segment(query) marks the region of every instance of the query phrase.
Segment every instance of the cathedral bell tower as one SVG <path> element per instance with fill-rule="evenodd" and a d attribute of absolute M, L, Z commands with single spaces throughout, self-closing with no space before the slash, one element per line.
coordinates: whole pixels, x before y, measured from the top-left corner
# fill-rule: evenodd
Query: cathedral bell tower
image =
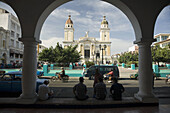
<path fill-rule="evenodd" d="M 69 17 L 65 24 L 64 33 L 64 37 L 65 41 L 73 41 L 74 39 L 74 34 L 73 21 L 71 19 L 71 15 L 69 15 Z"/>
<path fill-rule="evenodd" d="M 100 41 L 109 41 L 110 37 L 110 28 L 108 28 L 108 23 L 106 19 L 106 16 L 104 16 L 102 22 L 101 21 L 100 35 Z"/>

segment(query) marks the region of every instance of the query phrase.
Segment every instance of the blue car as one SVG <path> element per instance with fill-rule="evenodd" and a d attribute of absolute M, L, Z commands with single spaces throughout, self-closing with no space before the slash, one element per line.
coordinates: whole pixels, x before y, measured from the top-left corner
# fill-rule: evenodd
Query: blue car
<path fill-rule="evenodd" d="M 44 72 L 42 71 L 38 71 L 37 69 L 37 76 L 40 77 L 44 75 Z M 20 68 L 19 71 L 22 71 L 22 68 Z"/>
<path fill-rule="evenodd" d="M 16 92 L 14 93 L 22 92 L 22 88 L 21 84 L 22 80 L 21 82 L 22 74 L 22 72 L 21 71 L 17 71 L 15 72 L 10 72 L 3 74 L 0 75 L 0 92 Z M 43 84 L 43 82 L 47 79 L 38 79 L 38 78 L 37 76 L 36 82 L 37 86 L 36 84 L 36 91 L 38 91 L 38 89 L 39 85 Z"/>

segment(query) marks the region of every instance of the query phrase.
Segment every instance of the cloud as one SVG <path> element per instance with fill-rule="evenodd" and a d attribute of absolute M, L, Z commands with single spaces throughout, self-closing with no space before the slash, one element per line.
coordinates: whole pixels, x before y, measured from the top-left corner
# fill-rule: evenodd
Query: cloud
<path fill-rule="evenodd" d="M 63 38 L 55 37 L 51 37 L 51 38 L 44 40 L 45 39 L 41 39 L 42 43 L 42 45 L 43 45 L 48 48 L 52 46 L 55 47 L 58 41 L 60 45 L 61 43 L 62 45 L 62 41 L 65 40 Z"/>
<path fill-rule="evenodd" d="M 81 15 L 80 14 L 78 11 L 66 8 L 58 8 L 54 10 L 51 14 L 51 16 L 53 16 L 57 18 L 64 19 L 66 19 L 67 18 L 69 14 L 73 16 L 74 17 Z"/>
<path fill-rule="evenodd" d="M 111 55 L 123 52 L 128 51 L 129 47 L 133 46 L 133 42 L 131 41 L 119 39 L 113 38 L 109 40 L 112 42 L 111 45 Z"/>

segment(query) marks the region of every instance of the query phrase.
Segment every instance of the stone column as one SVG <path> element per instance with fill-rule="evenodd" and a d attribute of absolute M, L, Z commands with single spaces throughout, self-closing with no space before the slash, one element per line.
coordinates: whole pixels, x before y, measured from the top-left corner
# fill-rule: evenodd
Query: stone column
<path fill-rule="evenodd" d="M 82 55 L 84 59 L 84 43 L 82 46 Z"/>
<path fill-rule="evenodd" d="M 90 48 L 90 60 L 92 58 L 93 46 L 91 43 Z"/>
<path fill-rule="evenodd" d="M 155 96 L 153 94 L 152 84 L 153 80 L 152 63 L 151 52 L 151 46 L 150 48 L 151 43 L 149 42 L 140 42 L 139 44 L 138 42 L 139 50 L 139 67 L 138 71 L 139 77 L 139 91 L 136 95 L 135 93 L 135 97 L 141 101 L 146 102 L 157 102 L 157 98 L 155 98 Z"/>
<path fill-rule="evenodd" d="M 22 80 L 22 93 L 18 99 L 18 102 L 21 103 L 31 104 L 36 102 L 37 98 L 36 87 L 36 81 L 37 65 L 37 52 L 36 48 L 38 43 L 34 38 L 22 38 L 21 40 L 24 44 L 24 49 L 23 62 L 23 66 L 22 75 L 23 73 Z"/>
<path fill-rule="evenodd" d="M 110 56 L 110 45 L 108 45 L 107 48 L 107 56 Z"/>

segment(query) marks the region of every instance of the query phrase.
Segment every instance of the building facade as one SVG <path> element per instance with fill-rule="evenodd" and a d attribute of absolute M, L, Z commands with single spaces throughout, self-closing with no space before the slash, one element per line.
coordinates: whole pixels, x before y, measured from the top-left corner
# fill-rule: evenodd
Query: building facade
<path fill-rule="evenodd" d="M 10 33 L 7 29 L 6 31 L 3 27 L 0 27 L 0 63 L 6 64 L 9 60 L 9 47 L 8 46 Z"/>
<path fill-rule="evenodd" d="M 18 40 L 18 39 L 21 35 L 21 31 L 20 24 L 18 18 L 14 16 L 14 15 L 3 9 L 0 9 L 0 25 L 1 29 L 0 40 L 2 40 L 1 44 L 2 42 L 3 44 L 1 46 L 0 58 L 2 59 L 0 62 L 2 63 L 11 64 L 15 63 L 16 64 L 20 64 L 22 63 L 23 51 L 23 43 Z"/>
<path fill-rule="evenodd" d="M 89 31 L 87 31 L 84 37 L 80 37 L 78 40 L 74 40 L 74 33 L 73 20 L 72 22 L 70 14 L 69 17 L 65 24 L 64 33 L 64 39 L 63 44 L 65 49 L 68 46 L 73 45 L 71 46 L 78 45 L 77 51 L 81 53 L 81 62 L 84 63 L 86 61 L 91 61 L 97 64 L 105 64 L 111 61 L 111 49 L 110 34 L 110 30 L 108 26 L 108 23 L 105 16 L 104 17 L 101 23 L 100 32 L 100 40 L 97 40 L 97 39 L 93 37 L 89 37 Z"/>
<path fill-rule="evenodd" d="M 134 46 L 129 47 L 128 52 L 135 53 L 137 53 L 139 48 L 138 47 L 137 45 L 132 45 Z"/>
<path fill-rule="evenodd" d="M 39 44 L 37 46 L 37 60 L 38 62 L 39 54 L 40 53 L 41 53 L 43 49 L 44 49 L 48 48 L 44 46 L 45 45 Z"/>
<path fill-rule="evenodd" d="M 158 45 L 162 48 L 163 48 L 168 45 L 170 44 L 170 34 L 166 33 L 161 33 L 156 35 L 155 34 L 154 39 L 156 39 L 156 43 L 155 41 L 154 45 Z"/>

